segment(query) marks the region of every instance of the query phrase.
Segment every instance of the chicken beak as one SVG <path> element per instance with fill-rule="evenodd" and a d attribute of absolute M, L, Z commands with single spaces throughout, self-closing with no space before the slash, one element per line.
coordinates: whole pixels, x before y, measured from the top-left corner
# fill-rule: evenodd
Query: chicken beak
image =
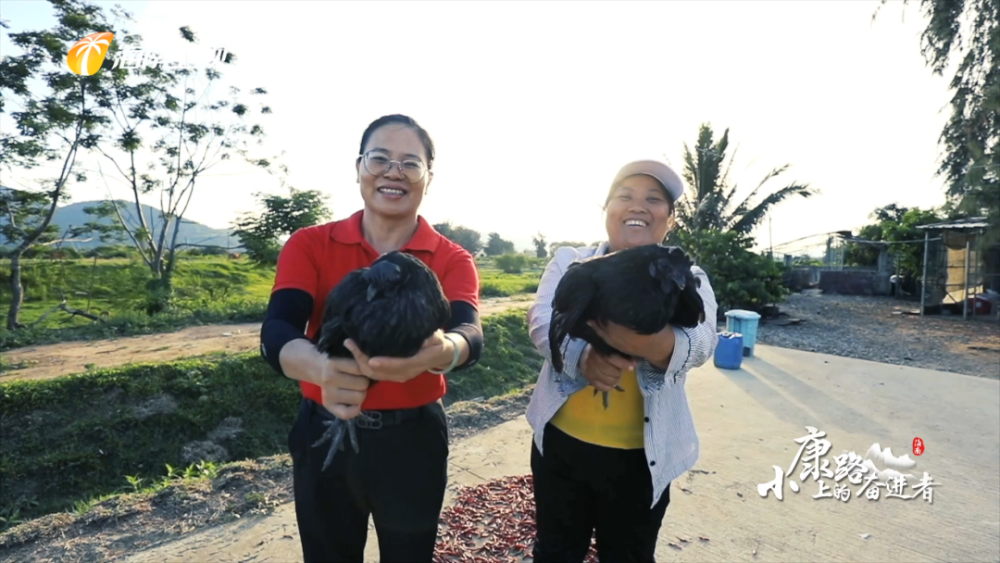
<path fill-rule="evenodd" d="M 672 279 L 676 284 L 679 290 L 683 291 L 686 286 L 686 281 L 684 273 L 680 271 L 674 271 L 672 274 Z"/>

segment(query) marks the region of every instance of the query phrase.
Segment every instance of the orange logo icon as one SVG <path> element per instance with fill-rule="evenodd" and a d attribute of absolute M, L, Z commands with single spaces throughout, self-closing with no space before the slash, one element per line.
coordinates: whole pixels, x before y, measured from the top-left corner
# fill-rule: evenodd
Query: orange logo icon
<path fill-rule="evenodd" d="M 109 50 L 114 33 L 106 32 L 99 32 L 84 37 L 72 46 L 67 56 L 67 63 L 70 70 L 78 75 L 89 76 L 97 73 L 100 69 Z"/>

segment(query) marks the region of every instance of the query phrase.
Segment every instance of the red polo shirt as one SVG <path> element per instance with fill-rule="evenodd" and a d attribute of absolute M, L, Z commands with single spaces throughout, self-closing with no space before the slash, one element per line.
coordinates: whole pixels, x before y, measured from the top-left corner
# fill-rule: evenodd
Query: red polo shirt
<path fill-rule="evenodd" d="M 313 311 L 305 334 L 312 340 L 321 324 L 326 296 L 347 274 L 357 269 L 370 266 L 380 255 L 364 238 L 361 226 L 363 210 L 343 220 L 297 230 L 289 239 L 280 253 L 273 292 L 283 289 L 300 289 L 310 294 L 314 301 Z M 436 274 L 449 301 L 465 301 L 478 308 L 479 277 L 475 262 L 470 253 L 434 230 L 422 217 L 418 217 L 418 227 L 413 237 L 400 249 L 420 259 Z M 426 372 L 404 383 L 383 381 L 370 389 L 361 407 L 365 410 L 412 408 L 431 403 L 442 397 L 447 391 L 445 376 Z M 302 395 L 322 404 L 320 386 L 300 381 Z"/>

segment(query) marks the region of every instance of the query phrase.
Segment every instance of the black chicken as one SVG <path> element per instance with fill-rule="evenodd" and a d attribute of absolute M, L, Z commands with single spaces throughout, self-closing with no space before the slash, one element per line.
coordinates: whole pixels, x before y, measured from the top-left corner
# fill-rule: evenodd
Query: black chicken
<path fill-rule="evenodd" d="M 394 251 L 381 256 L 368 268 L 361 268 L 348 274 L 327 296 L 317 348 L 332 358 L 353 358 L 353 354 L 342 344 L 348 338 L 352 339 L 363 353 L 370 357 L 410 357 L 417 353 L 426 339 L 446 324 L 450 316 L 450 305 L 435 274 L 420 260 L 406 253 Z M 323 421 L 328 428 L 323 435 L 312 447 L 318 447 L 328 441 L 332 442 L 322 470 L 327 470 L 338 448 L 342 452 L 345 431 L 353 448 L 357 453 L 356 419 L 345 421 L 335 419 Z M 370 422 L 372 418 L 363 413 L 358 417 Z"/>
<path fill-rule="evenodd" d="M 591 345 L 594 352 L 605 355 L 627 356 L 606 343 L 586 322 L 594 320 L 600 323 L 613 322 L 645 335 L 657 333 L 669 324 L 684 327 L 694 327 L 705 320 L 703 301 L 697 291 L 701 281 L 691 272 L 693 262 L 681 248 L 654 244 L 636 247 L 576 262 L 570 265 L 558 284 L 552 304 L 553 308 L 549 330 L 549 340 L 553 367 L 561 373 L 563 369 L 561 346 L 566 336 L 583 339 Z M 603 404 L 608 407 L 608 393 L 604 391 Z"/>

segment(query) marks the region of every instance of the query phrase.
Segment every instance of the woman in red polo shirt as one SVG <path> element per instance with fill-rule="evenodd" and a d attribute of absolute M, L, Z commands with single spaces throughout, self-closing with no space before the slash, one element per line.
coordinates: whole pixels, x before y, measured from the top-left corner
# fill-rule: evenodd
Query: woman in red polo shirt
<path fill-rule="evenodd" d="M 261 354 L 280 373 L 299 382 L 303 396 L 299 416 L 288 437 L 293 464 L 296 513 L 305 561 L 362 562 L 367 538 L 369 515 L 374 519 L 382 561 L 431 561 L 447 479 L 448 431 L 441 399 L 446 391 L 445 373 L 473 365 L 481 353 L 483 338 L 478 312 L 479 279 L 474 259 L 466 250 L 439 234 L 417 212 L 433 175 L 434 146 L 427 132 L 408 116 L 392 115 L 375 120 L 364 132 L 356 168 L 365 208 L 344 220 L 302 229 L 293 234 L 282 249 L 267 314 L 261 332 Z M 435 272 L 451 305 L 452 317 L 412 358 L 368 358 L 350 344 L 355 359 L 331 359 L 314 348 L 326 296 L 348 272 L 371 265 L 381 254 L 398 250 L 413 254 Z M 358 429 L 359 453 L 348 447 L 337 454 L 327 471 L 320 471 L 327 451 L 310 447 L 324 433 L 323 418 L 351 419 L 363 412 L 380 411 L 380 426 Z"/>

